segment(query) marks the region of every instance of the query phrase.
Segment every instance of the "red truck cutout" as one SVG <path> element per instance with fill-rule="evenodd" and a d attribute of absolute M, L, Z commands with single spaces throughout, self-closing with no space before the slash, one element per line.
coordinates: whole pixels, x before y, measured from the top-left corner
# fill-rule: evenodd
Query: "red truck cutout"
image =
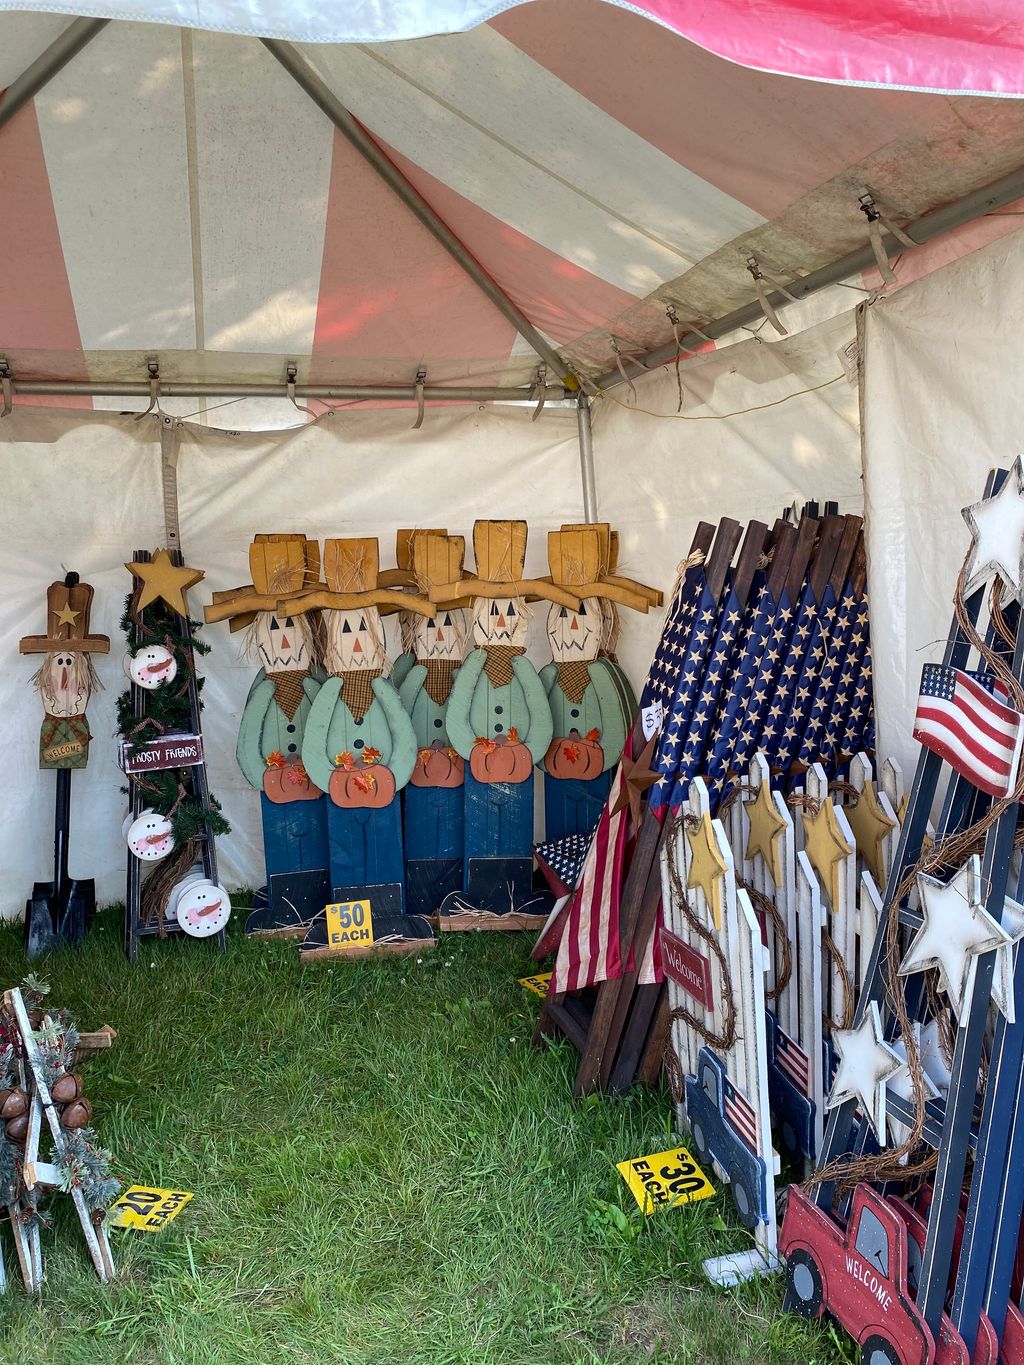
<path fill-rule="evenodd" d="M 863 1183 L 854 1190 L 848 1222 L 843 1226 L 817 1207 L 799 1187 L 791 1185 L 778 1247 L 787 1260 L 787 1305 L 803 1317 L 814 1318 L 827 1311 L 861 1347 L 861 1365 L 970 1365 L 966 1346 L 944 1313 L 937 1344 L 915 1304 L 908 1280 L 908 1233 L 906 1223 L 877 1191 Z"/>

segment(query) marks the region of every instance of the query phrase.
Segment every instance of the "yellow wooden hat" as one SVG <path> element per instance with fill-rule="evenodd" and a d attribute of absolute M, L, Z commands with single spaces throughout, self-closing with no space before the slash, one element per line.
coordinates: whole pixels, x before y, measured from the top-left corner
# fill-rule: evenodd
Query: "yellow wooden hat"
<path fill-rule="evenodd" d="M 323 609 L 346 610 L 370 607 L 386 610 L 408 610 L 430 618 L 436 609 L 424 596 L 381 584 L 379 562 L 379 544 L 377 538 L 349 538 L 325 539 L 323 559 L 326 588 L 319 588 L 310 594 L 310 606 Z"/>
<path fill-rule="evenodd" d="M 416 582 L 413 570 L 413 544 L 418 537 L 426 535 L 447 536 L 447 528 L 401 528 L 396 531 L 396 567 L 382 570 L 379 575 L 378 586 L 416 588 Z"/>
<path fill-rule="evenodd" d="M 286 611 L 292 615 L 300 615 L 312 609 L 310 594 L 319 585 L 320 555 L 318 543 L 301 533 L 258 534 L 254 536 L 249 552 L 251 584 L 229 590 L 214 592 L 212 602 L 203 609 L 207 624 L 228 619 L 232 633 L 246 628 L 260 611 Z"/>
<path fill-rule="evenodd" d="M 579 595 L 545 579 L 528 579 L 524 577 L 525 555 L 528 531 L 527 523 L 522 520 L 479 520 L 474 524 L 473 537 L 476 573 L 442 584 L 433 585 L 430 590 L 431 600 L 439 604 L 459 595 L 483 598 L 517 597 L 552 601 L 576 610 L 579 604 Z"/>
<path fill-rule="evenodd" d="M 581 592 L 581 596 L 603 597 L 646 612 L 647 607 L 636 607 L 635 600 L 629 601 L 606 590 L 597 590 L 596 585 L 623 589 L 634 599 L 638 597 L 646 599 L 648 606 L 661 606 L 664 600 L 663 593 L 657 589 L 616 573 L 619 549 L 619 533 L 611 528 L 609 523 L 562 523 L 561 532 L 584 532 L 597 531 L 599 540 L 599 570 L 594 581 L 595 591 Z M 554 565 L 551 561 L 551 552 L 549 544 L 549 564 L 554 575 Z"/>

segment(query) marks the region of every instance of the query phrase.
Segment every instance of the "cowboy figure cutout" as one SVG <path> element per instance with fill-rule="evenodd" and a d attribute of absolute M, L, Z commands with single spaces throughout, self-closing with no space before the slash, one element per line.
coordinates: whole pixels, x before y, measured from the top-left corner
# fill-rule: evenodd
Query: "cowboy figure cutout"
<path fill-rule="evenodd" d="M 646 589 L 607 574 L 609 538 L 607 526 L 587 525 L 548 533 L 550 582 L 580 596 L 577 610 L 556 603 L 549 607 L 547 629 L 553 659 L 539 674 L 552 712 L 553 738 L 542 760 L 545 772 L 545 838 L 549 841 L 575 834 L 587 834 L 596 826 L 608 795 L 612 774 L 620 758 L 632 719 L 618 670 L 599 655 L 607 634 L 607 607 L 621 604 L 646 613 L 651 602 Z"/>
<path fill-rule="evenodd" d="M 324 546 L 324 568 L 327 590 L 314 596 L 324 610 L 325 634 L 323 661 L 328 676 L 319 691 L 307 721 L 301 754 L 311 779 L 326 791 L 331 896 L 334 901 L 369 899 L 373 916 L 401 916 L 404 909 L 404 863 L 399 792 L 407 785 L 416 762 L 417 744 L 412 724 L 385 672 L 387 661 L 380 607 L 400 607 L 431 616 L 434 609 L 425 599 L 380 585 L 377 539 L 328 539 Z"/>
<path fill-rule="evenodd" d="M 278 932 L 293 929 L 323 908 L 329 892 L 326 803 L 323 790 L 310 779 L 301 761 L 302 742 L 310 711 L 324 675 L 317 665 L 314 629 L 309 615 L 311 596 L 319 577 L 319 546 L 301 534 L 256 534 L 250 549 L 251 585 L 216 594 L 205 612 L 207 622 L 229 619 L 231 632 L 245 630 L 245 651 L 261 664 L 242 712 L 236 752 L 238 764 L 248 784 L 260 793 L 267 881 L 265 902 L 258 892 L 245 931 Z"/>
<path fill-rule="evenodd" d="M 431 599 L 439 603 L 464 594 L 473 597 L 473 648 L 459 670 L 448 699 L 447 730 L 453 747 L 464 760 L 465 835 L 463 890 L 448 897 L 441 913 L 456 916 L 473 910 L 497 915 L 544 914 L 543 898 L 532 891 L 533 769 L 543 758 L 552 738 L 552 722 L 546 694 L 533 664 L 525 656 L 529 622 L 528 594 L 576 609 L 580 598 L 554 584 L 523 578 L 528 525 L 523 521 L 477 521 L 473 533 L 477 575 L 431 587 Z"/>
<path fill-rule="evenodd" d="M 447 730 L 448 703 L 463 655 L 466 641 L 466 609 L 471 599 L 463 597 L 436 604 L 431 618 L 408 612 L 411 661 L 400 687 L 401 700 L 412 721 L 417 743 L 417 760 L 404 795 L 404 820 L 407 893 L 410 912 L 433 915 L 447 893 L 461 889 L 464 848 L 464 760 L 453 746 Z M 416 532 L 411 543 L 413 585 L 426 597 L 433 586 L 458 581 L 462 576 L 465 539 L 434 532 Z"/>

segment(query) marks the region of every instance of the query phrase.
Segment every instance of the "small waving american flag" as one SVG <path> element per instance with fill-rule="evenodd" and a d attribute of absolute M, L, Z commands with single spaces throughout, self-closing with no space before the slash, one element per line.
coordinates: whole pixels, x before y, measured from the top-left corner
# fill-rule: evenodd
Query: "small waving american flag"
<path fill-rule="evenodd" d="M 989 675 L 966 672 L 942 665 L 925 665 L 913 732 L 914 738 L 947 761 L 953 769 L 980 789 L 995 797 L 1007 796 L 1015 785 L 1024 729 L 1024 717 L 994 694 L 998 685 Z"/>

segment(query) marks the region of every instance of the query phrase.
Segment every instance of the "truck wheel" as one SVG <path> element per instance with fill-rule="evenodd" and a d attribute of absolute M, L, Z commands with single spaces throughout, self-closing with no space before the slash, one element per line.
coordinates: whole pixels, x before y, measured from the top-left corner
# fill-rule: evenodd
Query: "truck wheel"
<path fill-rule="evenodd" d="M 896 1349 L 891 1343 L 877 1334 L 873 1334 L 864 1341 L 861 1348 L 861 1365 L 902 1365 L 901 1358 Z"/>
<path fill-rule="evenodd" d="M 693 1118 L 690 1123 L 691 1133 L 694 1149 L 699 1161 L 706 1164 L 711 1161 L 711 1152 L 703 1126 L 699 1118 Z"/>
<path fill-rule="evenodd" d="M 737 1165 L 729 1170 L 729 1178 L 732 1197 L 735 1208 L 742 1224 L 749 1229 L 754 1229 L 760 1220 L 758 1200 L 755 1193 L 751 1188 L 743 1172 Z"/>
<path fill-rule="evenodd" d="M 797 1315 L 807 1318 L 814 1318 L 820 1313 L 823 1301 L 823 1290 L 821 1274 L 812 1254 L 799 1249 L 792 1252 L 787 1260 L 787 1282 L 789 1305 Z"/>

